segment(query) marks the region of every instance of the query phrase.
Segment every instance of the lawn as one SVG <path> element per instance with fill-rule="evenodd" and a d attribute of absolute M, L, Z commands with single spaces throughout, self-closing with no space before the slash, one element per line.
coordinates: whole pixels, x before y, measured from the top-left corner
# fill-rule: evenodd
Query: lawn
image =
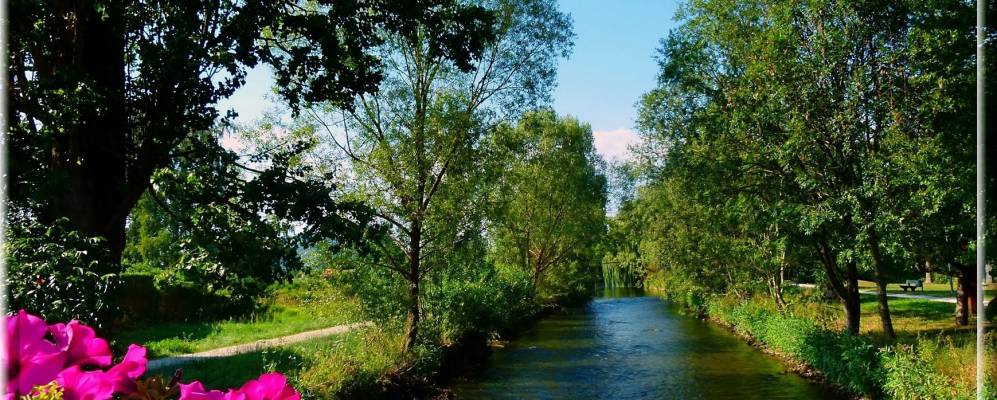
<path fill-rule="evenodd" d="M 970 325 L 960 327 L 955 324 L 955 304 L 928 300 L 890 297 L 888 302 L 891 313 L 891 320 L 900 343 L 914 343 L 918 337 L 946 337 L 960 342 L 971 339 L 975 334 L 975 316 L 970 318 Z M 843 311 L 837 302 L 812 303 L 804 301 L 793 307 L 795 312 L 841 330 L 845 329 L 845 320 Z M 873 338 L 881 344 L 889 343 L 882 335 L 882 325 L 878 311 L 878 302 L 875 294 L 861 294 L 861 332 Z"/>
<path fill-rule="evenodd" d="M 914 343 L 918 337 L 948 337 L 958 341 L 971 340 L 975 333 L 975 318 L 971 318 L 969 325 L 960 327 L 955 324 L 955 304 L 916 299 L 890 298 L 889 303 L 892 322 L 899 341 L 905 343 Z M 861 328 L 862 332 L 881 341 L 885 341 L 882 337 L 882 324 L 879 316 L 876 295 L 862 295 L 862 302 L 861 307 L 862 315 Z"/>
<path fill-rule="evenodd" d="M 915 293 L 921 295 L 936 297 L 955 297 L 955 292 L 951 290 L 948 283 L 925 283 L 923 290 L 919 288 Z M 985 298 L 990 299 L 997 295 L 997 284 L 988 284 L 985 288 Z M 891 283 L 887 285 L 887 293 L 913 293 L 909 291 L 905 292 L 900 287 L 900 283 Z M 861 280 L 859 282 L 859 288 L 872 290 L 876 287 L 874 282 Z"/>
<path fill-rule="evenodd" d="M 279 289 L 268 299 L 269 305 L 265 311 L 259 314 L 231 320 L 182 323 L 168 323 L 141 327 L 125 331 L 112 336 L 112 345 L 121 352 L 131 343 L 138 343 L 147 347 L 151 359 L 181 354 L 199 352 L 232 345 L 241 344 L 354 322 L 360 319 L 360 306 L 357 300 L 343 295 L 328 284 L 310 282 L 307 286 L 297 284 Z"/>

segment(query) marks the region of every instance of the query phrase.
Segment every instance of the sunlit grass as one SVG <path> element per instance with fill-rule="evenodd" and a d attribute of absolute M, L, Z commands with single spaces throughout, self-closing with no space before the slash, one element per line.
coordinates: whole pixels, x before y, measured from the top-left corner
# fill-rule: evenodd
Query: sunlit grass
<path fill-rule="evenodd" d="M 950 287 L 949 283 L 924 283 L 924 289 L 919 288 L 913 292 L 909 290 L 905 292 L 900 286 L 901 283 L 889 283 L 887 286 L 887 293 L 902 293 L 915 294 L 936 297 L 955 297 L 954 284 Z M 997 284 L 988 284 L 985 288 L 985 298 L 990 299 L 997 295 Z M 863 289 L 875 289 L 875 283 L 870 281 L 859 280 L 859 287 Z"/>
<path fill-rule="evenodd" d="M 877 296 L 862 294 L 861 299 L 861 333 L 882 346 L 912 346 L 918 349 L 920 356 L 919 362 L 930 364 L 931 370 L 943 375 L 952 385 L 964 388 L 975 387 L 975 360 L 976 356 L 975 335 L 975 316 L 970 319 L 970 324 L 957 327 L 955 319 L 955 304 L 919 299 L 889 298 L 891 318 L 897 336 L 896 340 L 886 339 L 878 310 Z M 791 313 L 818 321 L 823 321 L 824 325 L 843 331 L 846 324 L 842 307 L 836 302 L 813 302 L 811 296 L 800 296 L 791 307 Z M 997 335 L 990 333 L 988 349 L 992 352 L 997 346 Z M 997 376 L 997 363 L 990 363 L 990 375 Z M 944 284 L 925 284 L 926 288 L 933 288 Z M 994 323 L 988 323 L 988 330 L 994 330 Z M 871 281 L 864 284 L 871 286 Z"/>
<path fill-rule="evenodd" d="M 399 369 L 412 364 L 406 361 L 415 356 L 402 354 L 401 347 L 403 337 L 398 329 L 385 329 L 374 327 L 328 337 L 319 338 L 291 345 L 221 358 L 190 363 L 181 368 L 184 382 L 199 380 L 207 387 L 221 389 L 237 387 L 249 379 L 253 379 L 265 372 L 278 371 L 288 377 L 289 383 L 302 393 L 305 398 L 321 399 L 338 398 L 349 398 L 353 395 L 369 395 L 378 391 Z M 175 368 L 149 371 L 167 377 L 173 376 Z"/>
<path fill-rule="evenodd" d="M 358 321 L 360 313 L 360 305 L 357 300 L 343 295 L 331 286 L 305 289 L 292 286 L 277 291 L 269 300 L 272 304 L 261 314 L 230 320 L 164 324 L 145 326 L 113 335 L 113 345 L 120 350 L 132 343 L 142 344 L 148 349 L 150 358 L 155 358 L 204 351 L 222 347 L 253 342 Z"/>

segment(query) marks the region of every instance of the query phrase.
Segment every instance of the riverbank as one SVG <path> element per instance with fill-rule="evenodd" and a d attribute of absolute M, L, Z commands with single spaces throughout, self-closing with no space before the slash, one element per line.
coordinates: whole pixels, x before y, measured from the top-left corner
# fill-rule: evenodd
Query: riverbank
<path fill-rule="evenodd" d="M 199 380 L 209 387 L 234 387 L 265 372 L 281 371 L 305 399 L 356 398 L 374 399 L 387 398 L 447 398 L 449 382 L 476 370 L 491 352 L 489 343 L 498 339 L 508 340 L 528 329 L 539 319 L 559 309 L 568 298 L 543 302 L 525 289 L 529 288 L 504 277 L 487 282 L 464 283 L 448 292 L 431 291 L 427 299 L 420 343 L 409 352 L 402 351 L 404 339 L 404 318 L 378 314 L 370 307 L 355 313 L 355 319 L 373 321 L 346 332 L 220 357 L 190 361 L 181 366 L 185 380 Z M 218 335 L 249 338 L 266 333 L 276 319 L 224 324 L 225 329 L 205 329 L 204 335 L 192 336 L 182 330 L 156 328 L 147 331 L 162 334 L 149 342 L 163 355 L 176 348 L 193 348 L 219 342 Z M 338 299 L 344 296 L 332 281 L 301 278 L 287 290 L 296 295 L 284 300 L 280 305 L 303 303 L 297 299 L 307 293 L 305 308 L 330 305 L 329 299 Z M 169 378 L 178 366 L 162 365 L 149 372 Z M 468 296 L 437 296 L 458 291 Z M 334 311 L 320 307 L 315 313 Z M 351 304 L 358 299 L 347 296 Z"/>
<path fill-rule="evenodd" d="M 866 333 L 856 336 L 843 333 L 832 305 L 815 302 L 803 294 L 798 295 L 791 307 L 781 313 L 765 298 L 740 299 L 729 296 L 715 296 L 707 298 L 693 294 L 670 293 L 656 287 L 655 292 L 712 321 L 728 328 L 754 345 L 787 361 L 795 372 L 807 378 L 830 385 L 842 392 L 854 397 L 910 399 L 975 399 L 974 354 L 971 338 L 956 330 L 904 335 L 902 340 L 886 344 L 881 338 Z M 991 380 L 987 398 L 994 398 L 995 394 Z M 906 326 L 901 313 L 899 326 Z M 873 315 L 863 315 L 863 322 Z"/>

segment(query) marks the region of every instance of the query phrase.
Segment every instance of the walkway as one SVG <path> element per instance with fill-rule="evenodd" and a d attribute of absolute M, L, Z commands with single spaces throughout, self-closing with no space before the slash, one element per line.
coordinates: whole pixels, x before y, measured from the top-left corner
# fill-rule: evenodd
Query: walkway
<path fill-rule="evenodd" d="M 955 304 L 957 299 L 953 297 L 940 297 L 924 295 L 899 293 L 887 293 L 887 297 L 901 298 L 914 299 Z M 859 294 L 877 295 L 877 291 L 873 289 L 868 289 L 864 290 L 859 290 Z M 798 283 L 797 286 L 807 288 L 813 288 L 817 286 L 813 284 Z"/>
<path fill-rule="evenodd" d="M 276 347 L 343 333 L 356 329 L 372 326 L 373 322 L 361 322 L 352 324 L 340 325 L 322 329 L 309 331 L 282 337 L 260 340 L 255 342 L 224 347 L 201 352 L 150 360 L 146 369 L 151 370 L 173 367 L 192 362 L 225 357 L 252 352 L 267 348 Z"/>

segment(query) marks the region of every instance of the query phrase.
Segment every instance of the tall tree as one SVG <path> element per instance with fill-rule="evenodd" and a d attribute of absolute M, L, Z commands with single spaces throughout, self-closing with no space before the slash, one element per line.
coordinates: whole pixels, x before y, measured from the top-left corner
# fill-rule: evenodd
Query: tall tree
<path fill-rule="evenodd" d="M 473 70 L 466 71 L 433 48 L 433 31 L 419 29 L 412 35 L 393 36 L 379 52 L 386 65 L 384 81 L 376 94 L 360 95 L 351 107 L 337 109 L 336 103 L 323 110 L 310 110 L 316 121 L 323 126 L 342 159 L 329 160 L 331 164 L 349 163 L 348 175 L 355 179 L 354 193 L 375 209 L 375 215 L 391 228 L 386 241 L 379 242 L 382 266 L 399 274 L 408 284 L 406 336 L 404 347 L 409 350 L 417 341 L 421 316 L 420 303 L 421 284 L 425 275 L 442 264 L 427 261 L 440 258 L 480 232 L 476 205 L 480 200 L 484 154 L 481 138 L 505 116 L 515 116 L 528 107 L 547 102 L 555 79 L 557 58 L 568 54 L 571 44 L 571 21 L 552 0 L 508 1 L 484 1 L 481 5 L 496 14 L 493 27 L 496 36 L 482 52 L 482 57 Z"/>
<path fill-rule="evenodd" d="M 490 15 L 484 9 L 450 0 L 390 1 L 381 0 L 300 2 L 296 1 L 67 1 L 11 1 L 10 41 L 7 51 L 9 87 L 10 211 L 47 224 L 64 217 L 86 237 L 105 237 L 112 259 L 119 260 L 125 244 L 125 223 L 129 212 L 147 188 L 153 172 L 168 165 L 183 139 L 213 126 L 220 114 L 216 104 L 244 84 L 247 69 L 261 63 L 272 65 L 281 96 L 291 103 L 325 101 L 348 104 L 356 94 L 374 91 L 383 76 L 378 59 L 370 50 L 383 43 L 382 32 L 395 32 L 403 36 L 425 35 L 427 51 L 437 57 L 451 59 L 459 68 L 468 68 L 491 34 Z"/>
<path fill-rule="evenodd" d="M 542 290 L 546 276 L 556 272 L 566 272 L 566 268 L 573 263 L 585 271 L 594 267 L 599 258 L 593 254 L 605 230 L 605 214 L 607 183 L 603 172 L 604 162 L 594 149 L 591 128 L 572 118 L 558 118 L 553 111 L 543 110 L 525 114 L 516 126 L 501 126 L 494 135 L 509 162 L 501 169 L 500 200 L 502 206 L 495 221 L 494 235 L 498 255 L 505 261 L 520 266 L 531 275 L 535 288 Z"/>

